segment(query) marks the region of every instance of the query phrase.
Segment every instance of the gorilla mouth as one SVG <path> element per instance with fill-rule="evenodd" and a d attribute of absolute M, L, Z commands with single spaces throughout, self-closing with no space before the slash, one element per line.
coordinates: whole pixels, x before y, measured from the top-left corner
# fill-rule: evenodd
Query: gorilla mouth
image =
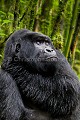
<path fill-rule="evenodd" d="M 58 61 L 58 57 L 56 56 L 50 56 L 46 57 L 45 58 L 43 57 L 38 57 L 40 58 L 36 60 L 38 61 L 44 61 L 45 62 L 56 61 L 54 62 Z"/>
<path fill-rule="evenodd" d="M 57 61 L 58 59 L 58 57 L 56 56 L 50 56 L 46 58 L 46 61 Z"/>

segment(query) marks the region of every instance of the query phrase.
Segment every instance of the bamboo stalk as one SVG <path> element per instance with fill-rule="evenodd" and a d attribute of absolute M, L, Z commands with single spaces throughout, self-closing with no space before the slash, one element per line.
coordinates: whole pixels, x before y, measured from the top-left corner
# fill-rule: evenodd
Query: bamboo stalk
<path fill-rule="evenodd" d="M 75 26 L 76 19 L 78 10 L 79 0 L 75 0 L 75 3 L 73 7 L 73 14 L 70 27 L 69 34 L 66 44 L 64 52 L 65 57 L 67 58 L 68 56 L 71 44 L 73 35 L 74 34 Z"/>

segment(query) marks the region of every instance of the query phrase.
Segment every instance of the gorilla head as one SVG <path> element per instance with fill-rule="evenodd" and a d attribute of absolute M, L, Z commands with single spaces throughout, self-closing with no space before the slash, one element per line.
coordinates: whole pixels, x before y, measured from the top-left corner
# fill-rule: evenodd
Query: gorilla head
<path fill-rule="evenodd" d="M 77 78 L 75 74 L 72 70 L 69 64 L 65 58 L 59 51 L 55 49 L 51 42 L 50 38 L 45 35 L 38 33 L 29 31 L 29 30 L 24 29 L 16 32 L 9 37 L 5 48 L 5 52 L 2 68 L 6 71 L 12 76 L 13 80 L 15 80 L 20 92 L 21 96 L 22 99 L 25 106 L 26 107 L 28 107 L 32 109 L 38 109 L 42 111 L 48 112 L 50 114 L 55 118 L 59 117 L 60 118 L 68 116 L 70 120 L 71 114 L 72 116 L 74 112 L 79 103 L 79 83 Z"/>
<path fill-rule="evenodd" d="M 39 73 L 48 75 L 51 74 L 55 74 L 57 70 L 58 71 L 61 71 L 62 69 L 62 73 L 64 71 L 65 67 L 65 61 L 67 62 L 63 55 L 57 50 L 54 47 L 51 42 L 50 38 L 45 35 L 39 33 L 28 31 L 30 30 L 23 29 L 25 30 L 20 30 L 11 35 L 8 40 L 5 50 L 4 62 L 4 66 L 7 67 L 7 66 L 9 67 L 10 62 L 14 63 L 18 63 L 19 65 L 19 63 L 26 67 L 26 69 L 27 69 L 32 72 L 39 72 Z M 66 68 L 67 67 L 68 67 L 67 72 L 70 68 L 70 67 L 68 63 L 67 64 Z"/>

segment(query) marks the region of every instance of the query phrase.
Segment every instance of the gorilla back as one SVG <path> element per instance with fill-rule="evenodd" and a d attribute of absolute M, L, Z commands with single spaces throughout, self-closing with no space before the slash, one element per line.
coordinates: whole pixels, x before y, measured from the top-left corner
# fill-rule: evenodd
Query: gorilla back
<path fill-rule="evenodd" d="M 65 58 L 63 54 L 62 54 L 57 50 L 56 50 L 51 42 L 50 38 L 48 36 L 38 33 L 37 33 L 25 29 L 14 32 L 8 39 L 5 48 L 4 59 L 1 67 L 0 76 L 0 120 L 30 120 L 80 120 L 80 84 L 76 75 L 72 70 L 69 64 Z"/>

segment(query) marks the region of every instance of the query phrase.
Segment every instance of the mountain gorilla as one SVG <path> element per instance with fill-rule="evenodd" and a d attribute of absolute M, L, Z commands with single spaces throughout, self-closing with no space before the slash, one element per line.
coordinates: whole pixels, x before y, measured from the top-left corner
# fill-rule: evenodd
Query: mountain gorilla
<path fill-rule="evenodd" d="M 80 84 L 75 74 L 72 70 L 69 64 L 65 58 L 59 51 L 55 49 L 51 42 L 50 38 L 45 35 L 38 33 L 29 31 L 29 30 L 24 29 L 15 32 L 9 37 L 7 43 L 6 43 L 4 59 L 1 67 L 0 74 L 0 120 L 80 120 Z"/>

